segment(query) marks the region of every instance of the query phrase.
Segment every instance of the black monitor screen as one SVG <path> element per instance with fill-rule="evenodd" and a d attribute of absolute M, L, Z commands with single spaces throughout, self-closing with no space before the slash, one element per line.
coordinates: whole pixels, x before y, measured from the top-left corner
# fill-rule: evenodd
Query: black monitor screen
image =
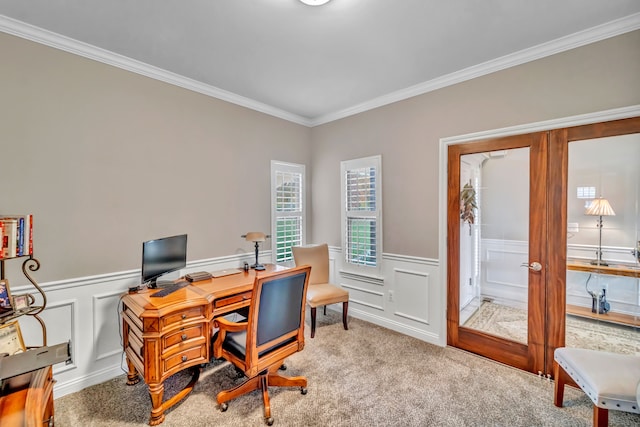
<path fill-rule="evenodd" d="M 142 253 L 142 284 L 151 281 L 151 287 L 155 287 L 155 279 L 167 273 L 186 267 L 187 243 L 187 235 L 183 234 L 143 242 Z"/>

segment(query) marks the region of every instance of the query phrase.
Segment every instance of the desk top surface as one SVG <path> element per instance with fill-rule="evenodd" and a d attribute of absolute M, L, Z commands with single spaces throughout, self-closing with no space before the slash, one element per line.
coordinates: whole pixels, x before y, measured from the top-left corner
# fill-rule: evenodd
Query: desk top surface
<path fill-rule="evenodd" d="M 211 303 L 213 300 L 240 293 L 251 291 L 256 277 L 263 275 L 288 269 L 285 267 L 266 263 L 264 271 L 257 271 L 252 269 L 247 272 L 243 272 L 226 276 L 194 282 L 164 297 L 150 297 L 160 289 L 145 289 L 132 293 L 128 293 L 123 296 L 123 300 L 128 304 L 132 304 L 139 307 L 143 311 L 153 311 L 162 310 L 177 304 L 184 304 L 186 300 L 196 305 Z"/>

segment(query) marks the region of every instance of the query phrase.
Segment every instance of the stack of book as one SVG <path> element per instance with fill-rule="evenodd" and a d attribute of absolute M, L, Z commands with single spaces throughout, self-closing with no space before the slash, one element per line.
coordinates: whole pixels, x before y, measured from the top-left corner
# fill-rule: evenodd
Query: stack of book
<path fill-rule="evenodd" d="M 2 247 L 0 251 L 0 259 L 29 255 L 33 255 L 33 217 L 31 214 L 27 215 L 0 215 L 0 235 L 2 243 Z"/>

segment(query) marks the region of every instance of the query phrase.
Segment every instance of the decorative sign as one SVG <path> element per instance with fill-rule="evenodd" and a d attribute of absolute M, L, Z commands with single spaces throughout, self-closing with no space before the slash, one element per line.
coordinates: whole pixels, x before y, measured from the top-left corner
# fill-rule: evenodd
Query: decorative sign
<path fill-rule="evenodd" d="M 7 353 L 12 355 L 26 351 L 26 348 L 22 336 L 18 322 L 17 321 L 9 323 L 0 326 L 0 353 Z"/>

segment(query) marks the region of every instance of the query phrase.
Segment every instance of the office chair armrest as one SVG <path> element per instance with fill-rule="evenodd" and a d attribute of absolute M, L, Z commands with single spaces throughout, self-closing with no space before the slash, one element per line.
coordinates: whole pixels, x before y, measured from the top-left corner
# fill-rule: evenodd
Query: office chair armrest
<path fill-rule="evenodd" d="M 246 321 L 242 322 L 232 322 L 228 320 L 223 317 L 218 318 L 214 319 L 214 326 L 220 329 L 220 332 L 224 331 L 225 332 L 240 332 L 246 330 L 248 324 Z"/>
<path fill-rule="evenodd" d="M 232 322 L 222 317 L 214 319 L 214 327 L 220 328 L 216 334 L 215 339 L 213 343 L 213 354 L 216 359 L 222 358 L 222 345 L 226 337 L 227 332 L 241 332 L 247 330 L 248 326 L 248 322 Z"/>

